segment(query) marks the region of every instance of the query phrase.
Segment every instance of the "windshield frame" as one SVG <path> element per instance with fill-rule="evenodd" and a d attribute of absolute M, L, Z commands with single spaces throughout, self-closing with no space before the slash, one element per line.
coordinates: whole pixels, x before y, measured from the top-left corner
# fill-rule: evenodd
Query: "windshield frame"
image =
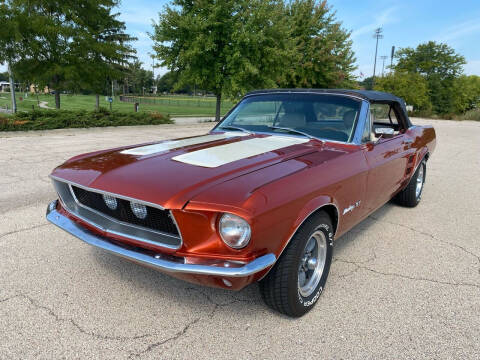
<path fill-rule="evenodd" d="M 356 120 L 355 120 L 352 131 L 352 135 L 348 141 L 342 141 L 312 136 L 312 138 L 324 142 L 361 145 L 362 144 L 361 140 L 362 134 L 358 134 L 360 128 L 362 133 L 365 125 L 365 120 L 368 114 L 369 108 L 369 102 L 362 97 L 349 94 L 344 94 L 332 92 L 327 92 L 317 93 L 305 91 L 281 91 L 269 92 L 267 91 L 258 93 L 248 94 L 241 99 L 232 109 L 225 114 L 220 121 L 210 132 L 212 133 L 225 132 L 221 128 L 222 124 L 235 109 L 246 99 L 259 96 L 268 95 L 304 94 L 309 95 L 321 96 L 325 95 L 332 96 L 347 97 L 360 101 L 360 110 Z M 254 131 L 248 130 L 254 134 L 271 135 L 283 136 L 304 137 L 303 135 L 286 132 L 282 133 L 271 131 Z"/>

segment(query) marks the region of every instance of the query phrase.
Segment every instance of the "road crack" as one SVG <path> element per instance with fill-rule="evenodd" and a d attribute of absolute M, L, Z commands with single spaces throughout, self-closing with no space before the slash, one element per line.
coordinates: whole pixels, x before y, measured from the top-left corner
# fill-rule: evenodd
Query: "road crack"
<path fill-rule="evenodd" d="M 345 277 L 354 273 L 360 270 L 360 269 L 368 271 L 374 273 L 378 275 L 396 277 L 416 281 L 420 281 L 429 282 L 442 285 L 462 286 L 469 287 L 474 287 L 480 289 L 480 284 L 471 283 L 459 282 L 461 283 L 444 281 L 433 279 L 421 277 L 417 277 L 398 273 L 390 272 L 383 272 L 369 267 L 357 262 L 344 259 L 337 258 L 337 261 L 354 265 L 356 269 L 348 274 L 338 277 Z"/>
<path fill-rule="evenodd" d="M 479 268 L 478 271 L 480 274 L 480 256 L 460 245 L 443 240 L 436 237 L 432 234 L 416 229 L 410 226 L 393 222 L 386 220 L 380 219 L 371 215 L 367 218 L 370 218 L 375 221 L 380 222 L 388 223 L 389 224 L 394 225 L 405 228 L 415 233 L 417 233 L 431 238 L 432 239 L 442 243 L 446 245 L 454 247 L 477 259 L 478 264 Z"/>
<path fill-rule="evenodd" d="M 24 228 L 12 231 L 6 233 L 0 234 L 0 239 L 1 239 L 10 235 L 11 235 L 22 232 L 31 230 L 45 226 L 50 225 L 47 223 L 43 223 L 45 224 L 40 224 L 36 225 L 26 228 Z"/>
<path fill-rule="evenodd" d="M 176 341 L 186 334 L 190 328 L 201 321 L 203 317 L 199 317 L 194 319 L 188 323 L 180 330 L 170 337 L 160 341 L 149 344 L 143 351 L 135 353 L 130 354 L 129 359 L 137 358 L 167 343 Z M 187 291 L 193 291 L 198 293 L 204 297 L 209 303 L 213 305 L 213 308 L 210 312 L 204 319 L 212 319 L 215 314 L 219 308 L 229 306 L 235 303 L 242 302 L 251 302 L 247 300 L 240 299 L 233 297 L 231 301 L 221 303 L 217 302 L 211 298 L 209 294 L 202 290 L 193 287 L 189 287 L 184 289 Z"/>
<path fill-rule="evenodd" d="M 22 298 L 28 301 L 34 308 L 38 310 L 42 310 L 55 319 L 56 322 L 64 322 L 69 323 L 81 333 L 89 336 L 99 340 L 112 340 L 121 341 L 132 340 L 136 340 L 148 337 L 153 336 L 153 334 L 147 334 L 135 336 L 128 337 L 120 336 L 112 336 L 104 335 L 89 331 L 85 329 L 74 320 L 70 318 L 64 318 L 57 314 L 50 308 L 37 302 L 37 301 L 30 296 L 25 294 L 16 294 L 0 301 L 2 303 L 11 300 L 15 298 Z"/>

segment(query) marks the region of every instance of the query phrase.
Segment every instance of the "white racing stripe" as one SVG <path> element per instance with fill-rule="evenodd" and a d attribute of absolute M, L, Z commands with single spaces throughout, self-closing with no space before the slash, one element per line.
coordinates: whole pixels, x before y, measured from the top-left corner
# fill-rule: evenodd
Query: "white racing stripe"
<path fill-rule="evenodd" d="M 246 136 L 249 134 L 237 132 L 227 132 L 220 134 L 204 135 L 202 136 L 179 140 L 175 140 L 167 141 L 156 144 L 133 148 L 121 151 L 121 154 L 142 156 L 149 155 L 170 150 L 187 146 L 200 144 L 229 138 L 237 136 Z"/>
<path fill-rule="evenodd" d="M 256 138 L 208 148 L 183 154 L 172 158 L 174 160 L 185 163 L 198 166 L 211 168 L 220 166 L 232 162 L 271 151 L 298 144 L 306 143 L 310 139 L 302 138 L 287 137 L 277 136 L 271 136 L 263 138 Z"/>

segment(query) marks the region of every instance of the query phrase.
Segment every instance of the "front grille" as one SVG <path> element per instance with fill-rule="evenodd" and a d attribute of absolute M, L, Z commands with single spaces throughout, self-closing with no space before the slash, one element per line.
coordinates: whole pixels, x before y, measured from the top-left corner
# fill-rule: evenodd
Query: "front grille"
<path fill-rule="evenodd" d="M 146 206 L 147 214 L 145 218 L 141 219 L 134 214 L 130 206 L 131 202 L 120 198 L 116 198 L 117 206 L 114 210 L 110 209 L 106 204 L 103 198 L 102 194 L 86 190 L 72 185 L 71 188 L 78 202 L 87 207 L 117 220 L 126 223 L 176 236 L 179 236 L 178 230 L 168 210 L 164 210 L 156 208 L 150 206 Z"/>

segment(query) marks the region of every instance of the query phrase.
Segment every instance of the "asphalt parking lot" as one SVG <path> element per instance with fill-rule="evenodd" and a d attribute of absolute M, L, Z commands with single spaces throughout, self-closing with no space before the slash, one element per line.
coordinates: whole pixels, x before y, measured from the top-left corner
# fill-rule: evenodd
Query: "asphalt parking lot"
<path fill-rule="evenodd" d="M 59 130 L 31 133 L 0 133 L 0 359 L 114 358 L 272 359 L 479 359 L 480 353 L 480 122 L 427 121 L 436 127 L 438 144 L 436 151 L 427 165 L 427 181 L 421 204 L 413 210 L 387 204 L 337 241 L 334 250 L 334 260 L 326 288 L 315 309 L 302 318 L 293 320 L 269 310 L 263 303 L 256 284 L 236 293 L 192 285 L 94 249 L 47 223 L 44 216 L 46 205 L 56 197 L 47 175 L 54 167 L 73 155 L 109 147 L 205 133 L 213 124 L 192 124 L 94 129 Z"/>

